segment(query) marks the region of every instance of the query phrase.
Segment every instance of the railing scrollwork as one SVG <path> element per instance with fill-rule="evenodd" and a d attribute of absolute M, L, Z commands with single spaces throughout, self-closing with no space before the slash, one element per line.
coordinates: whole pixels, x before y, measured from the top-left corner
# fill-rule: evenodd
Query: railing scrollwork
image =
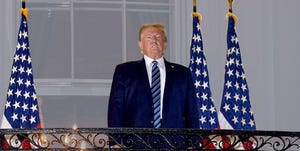
<path fill-rule="evenodd" d="M 6 141 L 10 149 L 21 149 L 22 143 L 24 140 L 29 141 L 33 149 L 55 149 L 70 150 L 74 149 L 85 150 L 93 149 L 100 150 L 113 150 L 111 146 L 116 145 L 120 146 L 123 150 L 154 150 L 158 149 L 173 150 L 183 150 L 194 149 L 198 150 L 209 149 L 228 150 L 232 149 L 239 150 L 300 150 L 300 132 L 268 131 L 251 131 L 229 130 L 211 130 L 189 129 L 158 129 L 136 128 L 80 128 L 76 129 L 60 128 L 46 128 L 44 129 L 0 129 L 0 140 L 1 142 L 0 149 L 5 149 L 2 142 Z"/>

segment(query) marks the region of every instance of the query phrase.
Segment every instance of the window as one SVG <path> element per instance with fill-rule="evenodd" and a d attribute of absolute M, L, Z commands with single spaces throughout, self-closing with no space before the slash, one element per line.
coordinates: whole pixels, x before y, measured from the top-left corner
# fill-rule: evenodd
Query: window
<path fill-rule="evenodd" d="M 37 92 L 43 102 L 41 106 L 41 111 L 43 115 L 43 119 L 44 127 L 71 127 L 76 124 L 79 127 L 106 127 L 106 118 L 107 106 L 111 82 L 115 66 L 120 63 L 131 60 L 137 60 L 142 58 L 138 46 L 138 31 L 141 24 L 152 22 L 161 22 L 166 25 L 168 33 L 168 37 L 175 37 L 178 27 L 176 23 L 179 18 L 175 15 L 176 6 L 184 2 L 176 2 L 172 0 L 135 0 L 55 0 L 51 1 L 27 0 L 26 5 L 29 10 L 29 32 L 31 55 L 33 59 L 33 69 Z M 168 60 L 177 61 L 176 56 L 177 52 L 170 52 L 176 46 L 175 41 L 179 39 L 169 38 L 168 45 L 168 49 L 165 56 Z"/>

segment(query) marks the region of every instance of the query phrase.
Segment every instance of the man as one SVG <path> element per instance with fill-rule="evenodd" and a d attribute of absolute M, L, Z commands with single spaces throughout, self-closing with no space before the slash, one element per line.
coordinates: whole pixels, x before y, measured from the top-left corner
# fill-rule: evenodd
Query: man
<path fill-rule="evenodd" d="M 143 54 L 143 58 L 137 61 L 133 61 L 117 65 L 114 73 L 108 108 L 108 127 L 124 127 L 147 128 L 199 128 L 199 124 L 198 117 L 196 97 L 194 91 L 192 79 L 190 70 L 187 67 L 169 62 L 163 57 L 165 49 L 167 48 L 167 42 L 166 31 L 164 25 L 157 23 L 142 25 L 139 32 L 139 48 Z"/>

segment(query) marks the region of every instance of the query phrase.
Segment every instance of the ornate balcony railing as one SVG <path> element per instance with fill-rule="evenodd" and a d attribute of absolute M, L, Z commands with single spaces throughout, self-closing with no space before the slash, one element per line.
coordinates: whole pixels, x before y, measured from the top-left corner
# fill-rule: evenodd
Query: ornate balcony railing
<path fill-rule="evenodd" d="M 5 141 L 9 148 L 13 150 L 22 148 L 21 140 L 26 140 L 31 143 L 32 149 L 43 150 L 114 150 L 111 145 L 122 147 L 119 150 L 184 150 L 192 149 L 199 150 L 209 149 L 228 150 L 232 149 L 241 150 L 300 150 L 300 132 L 268 131 L 251 131 L 229 130 L 211 130 L 189 129 L 156 129 L 134 128 L 80 128 L 76 129 L 58 128 L 48 128 L 46 129 L 0 129 L 0 149 L 4 149 L 3 142 Z"/>

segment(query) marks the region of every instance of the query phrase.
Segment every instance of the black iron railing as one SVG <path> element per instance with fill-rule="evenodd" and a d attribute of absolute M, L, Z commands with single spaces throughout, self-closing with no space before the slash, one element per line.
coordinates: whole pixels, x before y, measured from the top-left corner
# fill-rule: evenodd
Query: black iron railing
<path fill-rule="evenodd" d="M 55 150 L 115 150 L 110 147 L 122 147 L 118 150 L 190 150 L 202 150 L 211 149 L 228 150 L 232 149 L 241 150 L 300 150 L 300 132 L 268 131 L 250 131 L 228 130 L 211 130 L 189 129 L 156 129 L 134 128 L 80 128 L 76 129 L 58 128 L 48 128 L 46 129 L 0 129 L 0 140 L 1 142 L 0 149 L 4 149 L 3 142 L 6 141 L 10 148 L 8 149 L 21 149 L 22 143 L 20 138 L 25 139 L 30 142 L 32 149 Z"/>

